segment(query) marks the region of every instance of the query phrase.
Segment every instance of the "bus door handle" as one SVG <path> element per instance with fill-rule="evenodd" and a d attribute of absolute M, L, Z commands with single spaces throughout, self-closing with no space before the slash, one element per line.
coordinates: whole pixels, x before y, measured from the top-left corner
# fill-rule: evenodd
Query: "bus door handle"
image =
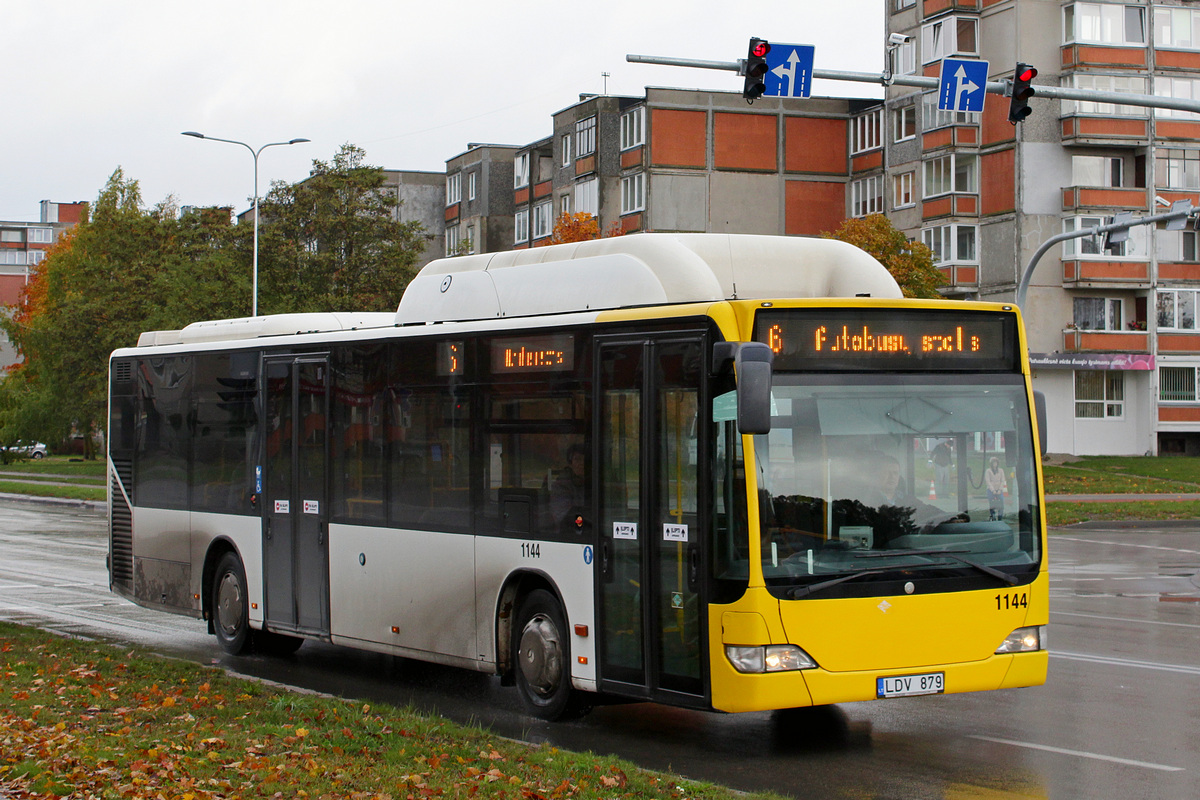
<path fill-rule="evenodd" d="M 264 526 L 265 538 L 269 540 L 272 538 L 272 522 L 271 517 L 268 516 L 264 518 Z"/>
<path fill-rule="evenodd" d="M 611 567 L 611 543 L 609 539 L 605 537 L 600 541 L 600 568 L 602 579 L 606 582 L 611 582 L 612 578 Z"/>
<path fill-rule="evenodd" d="M 700 579 L 701 563 L 701 553 L 698 545 L 693 544 L 688 547 L 688 587 L 690 591 L 694 592 L 698 591 Z"/>

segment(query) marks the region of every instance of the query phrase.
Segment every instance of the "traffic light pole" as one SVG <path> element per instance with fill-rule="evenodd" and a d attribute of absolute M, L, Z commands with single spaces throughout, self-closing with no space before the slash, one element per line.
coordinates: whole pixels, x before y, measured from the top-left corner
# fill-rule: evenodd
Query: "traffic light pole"
<path fill-rule="evenodd" d="M 1132 106 L 1160 108 L 1200 113 L 1200 101 L 1150 95 L 1073 88 L 1036 84 L 1034 96 L 1060 100 L 1076 100 Z M 885 73 L 869 73 L 814 69 L 812 74 L 815 79 L 906 86 L 937 90 L 939 86 L 939 78 L 913 75 L 893 75 Z M 711 61 L 628 54 L 627 62 L 730 71 L 741 74 L 744 67 L 744 60 L 732 61 Z M 986 93 L 1011 96 L 1011 80 L 987 81 L 984 88 Z"/>

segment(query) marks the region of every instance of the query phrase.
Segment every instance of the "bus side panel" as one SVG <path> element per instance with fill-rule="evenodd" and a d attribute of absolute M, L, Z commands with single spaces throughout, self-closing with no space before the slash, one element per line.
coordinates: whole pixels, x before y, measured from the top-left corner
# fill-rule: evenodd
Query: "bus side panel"
<path fill-rule="evenodd" d="M 566 623 L 570 637 L 572 683 L 577 688 L 589 691 L 596 690 L 596 666 L 595 637 L 598 633 L 595 622 L 592 556 L 592 548 L 582 544 L 478 536 L 476 540 L 476 569 L 478 635 L 483 657 L 496 663 L 499 648 L 507 646 L 507 642 L 496 642 L 499 595 L 506 580 L 516 571 L 530 571 L 546 576 L 562 598 Z M 576 632 L 581 625 L 586 627 L 584 636 Z"/>
<path fill-rule="evenodd" d="M 476 638 L 473 537 L 469 535 L 399 529 L 331 524 L 329 528 L 330 636 L 429 653 L 434 653 L 475 662 L 480 660 Z"/>
<path fill-rule="evenodd" d="M 189 515 L 187 511 L 152 508 L 133 508 L 132 513 L 133 590 L 133 599 L 140 604 L 196 616 L 199 612 L 198 601 L 193 604 L 190 590 L 192 579 L 190 555 L 190 534 Z"/>
<path fill-rule="evenodd" d="M 242 560 L 247 582 L 248 616 L 251 628 L 261 629 L 264 617 L 264 594 L 262 548 L 262 522 L 259 516 L 238 515 L 198 512 L 192 512 L 191 517 L 191 548 L 190 563 L 195 565 L 192 577 L 192 593 L 203 596 L 205 588 L 202 584 L 205 560 L 214 541 L 221 537 L 232 542 Z"/>

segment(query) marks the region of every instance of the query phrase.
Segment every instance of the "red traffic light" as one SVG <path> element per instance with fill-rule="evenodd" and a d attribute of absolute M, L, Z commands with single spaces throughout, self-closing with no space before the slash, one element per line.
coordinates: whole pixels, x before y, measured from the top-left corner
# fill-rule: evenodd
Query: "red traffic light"
<path fill-rule="evenodd" d="M 759 39 L 753 46 L 751 52 L 753 56 L 760 58 L 765 57 L 770 52 L 771 48 L 770 44 L 767 42 Z"/>
<path fill-rule="evenodd" d="M 1025 65 L 1025 68 L 1018 73 L 1017 80 L 1025 82 L 1030 81 L 1038 75 L 1038 70 L 1031 66 Z"/>

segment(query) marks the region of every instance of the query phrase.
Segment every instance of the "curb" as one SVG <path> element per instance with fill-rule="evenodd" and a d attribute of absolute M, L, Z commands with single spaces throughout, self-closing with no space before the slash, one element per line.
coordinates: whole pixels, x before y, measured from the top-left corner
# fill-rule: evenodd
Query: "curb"
<path fill-rule="evenodd" d="M 72 508 L 89 511 L 98 514 L 107 514 L 108 506 L 107 501 L 92 501 L 53 497 L 28 495 L 0 492 L 0 501 L 12 502 L 33 505 L 49 505 L 68 509 Z"/>

